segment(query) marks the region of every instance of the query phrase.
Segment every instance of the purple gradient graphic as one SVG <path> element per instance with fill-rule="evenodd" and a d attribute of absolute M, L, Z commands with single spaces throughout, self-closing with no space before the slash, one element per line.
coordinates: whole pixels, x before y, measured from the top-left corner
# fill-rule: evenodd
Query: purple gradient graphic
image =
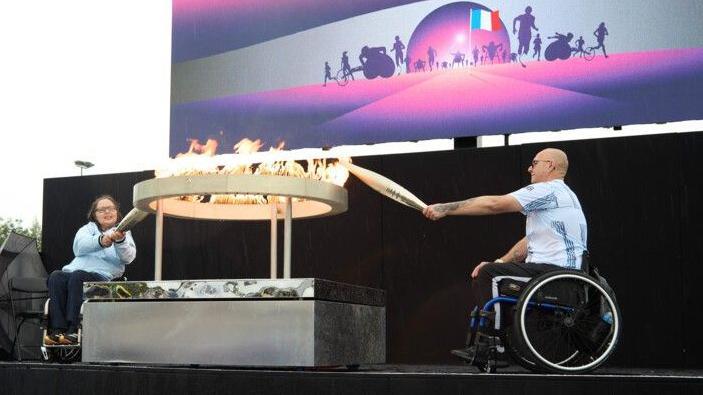
<path fill-rule="evenodd" d="M 371 12 L 415 2 L 420 0 L 369 0 L 325 1 L 317 0 L 172 0 L 172 63 L 176 63 L 208 56 L 256 44 L 341 20 Z"/>
<path fill-rule="evenodd" d="M 470 30 L 469 15 L 472 8 L 493 11 L 482 5 L 470 2 L 458 2 L 445 5 L 436 9 L 425 17 L 418 25 L 411 36 L 408 46 L 408 54 L 412 62 L 418 59 L 428 60 L 428 50 L 430 46 L 437 51 L 435 63 L 446 61 L 451 64 L 453 60 L 453 53 L 462 52 L 469 62 L 473 62 L 473 51 L 475 47 L 480 51 L 492 41 L 497 46 L 501 43 L 507 54 L 505 61 L 509 62 L 510 44 L 508 33 L 502 21 L 500 29 L 496 31 Z M 499 60 L 494 58 L 494 63 L 502 63 L 502 56 Z"/>
<path fill-rule="evenodd" d="M 577 58 L 556 62 L 531 62 L 526 69 L 515 63 L 407 74 L 385 79 L 351 81 L 347 86 L 319 85 L 221 98 L 200 102 L 175 105 L 171 113 L 171 155 L 188 150 L 188 138 L 218 138 L 224 147 L 231 147 L 243 137 L 260 138 L 268 145 L 284 139 L 288 148 L 314 147 L 510 133 L 703 119 L 703 78 L 703 48 L 694 48 L 617 54 L 606 59 L 600 55 L 590 62 Z"/>

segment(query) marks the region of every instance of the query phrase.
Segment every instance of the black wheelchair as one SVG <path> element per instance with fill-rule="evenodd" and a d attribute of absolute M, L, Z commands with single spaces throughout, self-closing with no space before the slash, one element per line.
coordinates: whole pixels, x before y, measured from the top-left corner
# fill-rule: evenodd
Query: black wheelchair
<path fill-rule="evenodd" d="M 508 278 L 497 281 L 498 296 L 487 302 L 481 310 L 475 308 L 471 315 L 465 355 L 460 356 L 483 372 L 494 373 L 498 367 L 507 367 L 507 356 L 523 367 L 536 372 L 571 374 L 590 372 L 604 363 L 614 352 L 621 334 L 622 319 L 613 291 L 595 267 L 589 267 L 584 260 L 584 270 L 562 270 L 550 272 L 534 278 L 526 282 Z"/>

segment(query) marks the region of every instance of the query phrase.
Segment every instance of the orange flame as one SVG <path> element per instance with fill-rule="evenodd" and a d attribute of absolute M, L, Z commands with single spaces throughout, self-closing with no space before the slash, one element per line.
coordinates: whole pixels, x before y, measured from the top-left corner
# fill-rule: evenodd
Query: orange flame
<path fill-rule="evenodd" d="M 307 169 L 293 159 L 285 161 L 270 159 L 254 166 L 253 156 L 264 146 L 260 139 L 253 140 L 245 138 L 233 146 L 234 155 L 228 157 L 215 155 L 219 143 L 213 139 L 208 139 L 205 144 L 201 144 L 198 139 L 189 139 L 190 146 L 187 152 L 179 154 L 163 168 L 156 171 L 156 177 L 163 177 L 185 175 L 226 174 L 247 174 L 287 176 L 313 179 L 333 183 L 339 186 L 343 186 L 349 176 L 348 170 L 336 161 L 328 163 L 328 159 L 317 159 L 307 160 Z M 258 195 L 233 194 L 229 195 L 211 195 L 210 203 L 223 204 L 265 204 L 277 201 L 282 201 L 280 197 Z M 270 147 L 269 152 L 282 151 L 286 143 L 282 141 L 275 147 Z M 196 201 L 201 201 L 203 196 L 182 196 L 181 200 Z"/>

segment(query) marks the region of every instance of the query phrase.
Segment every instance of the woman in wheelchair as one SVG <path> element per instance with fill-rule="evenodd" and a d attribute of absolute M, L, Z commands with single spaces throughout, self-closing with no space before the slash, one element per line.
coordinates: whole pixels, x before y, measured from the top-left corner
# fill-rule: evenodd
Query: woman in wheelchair
<path fill-rule="evenodd" d="M 582 372 L 594 369 L 610 355 L 617 341 L 620 325 L 619 313 L 610 289 L 602 278 L 593 278 L 584 273 L 583 255 L 587 245 L 587 223 L 577 196 L 564 182 L 569 165 L 567 155 L 561 150 L 549 148 L 537 153 L 528 168 L 532 184 L 503 196 L 482 196 L 461 201 L 428 206 L 423 212 L 428 219 L 437 220 L 448 215 L 485 215 L 520 212 L 526 216 L 526 235 L 512 247 L 508 253 L 493 262 L 481 262 L 472 272 L 472 290 L 476 306 L 472 312 L 466 348 L 451 352 L 485 371 L 494 371 L 506 348 L 518 363 L 530 369 L 558 372 Z M 514 310 L 514 314 L 501 314 L 501 307 Z"/>
<path fill-rule="evenodd" d="M 49 298 L 49 321 L 47 333 L 43 342 L 45 346 L 74 345 L 79 343 L 80 308 L 83 302 L 83 283 L 87 281 L 109 281 L 124 274 L 125 265 L 131 263 L 136 255 L 136 246 L 129 231 L 124 233 L 116 230 L 115 226 L 122 217 L 118 203 L 112 196 L 102 195 L 93 201 L 87 214 L 88 222 L 77 231 L 73 244 L 74 259 L 60 270 L 52 272 L 48 280 Z"/>

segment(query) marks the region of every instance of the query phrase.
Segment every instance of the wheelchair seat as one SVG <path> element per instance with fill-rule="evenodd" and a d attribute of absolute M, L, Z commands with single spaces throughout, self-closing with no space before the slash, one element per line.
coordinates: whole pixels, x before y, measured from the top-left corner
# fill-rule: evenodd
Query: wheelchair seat
<path fill-rule="evenodd" d="M 557 270 L 534 278 L 527 282 L 504 280 L 499 285 L 500 295 L 486 303 L 480 311 L 476 308 L 472 315 L 467 343 L 475 349 L 473 362 L 481 371 L 493 372 L 498 364 L 495 359 L 498 349 L 503 350 L 520 365 L 534 371 L 556 373 L 583 373 L 591 371 L 603 364 L 614 351 L 619 340 L 622 324 L 622 318 L 612 290 L 596 270 L 593 277 L 576 270 Z M 508 314 L 494 323 L 496 305 L 500 305 Z M 500 341 L 485 341 L 498 337 Z"/>

